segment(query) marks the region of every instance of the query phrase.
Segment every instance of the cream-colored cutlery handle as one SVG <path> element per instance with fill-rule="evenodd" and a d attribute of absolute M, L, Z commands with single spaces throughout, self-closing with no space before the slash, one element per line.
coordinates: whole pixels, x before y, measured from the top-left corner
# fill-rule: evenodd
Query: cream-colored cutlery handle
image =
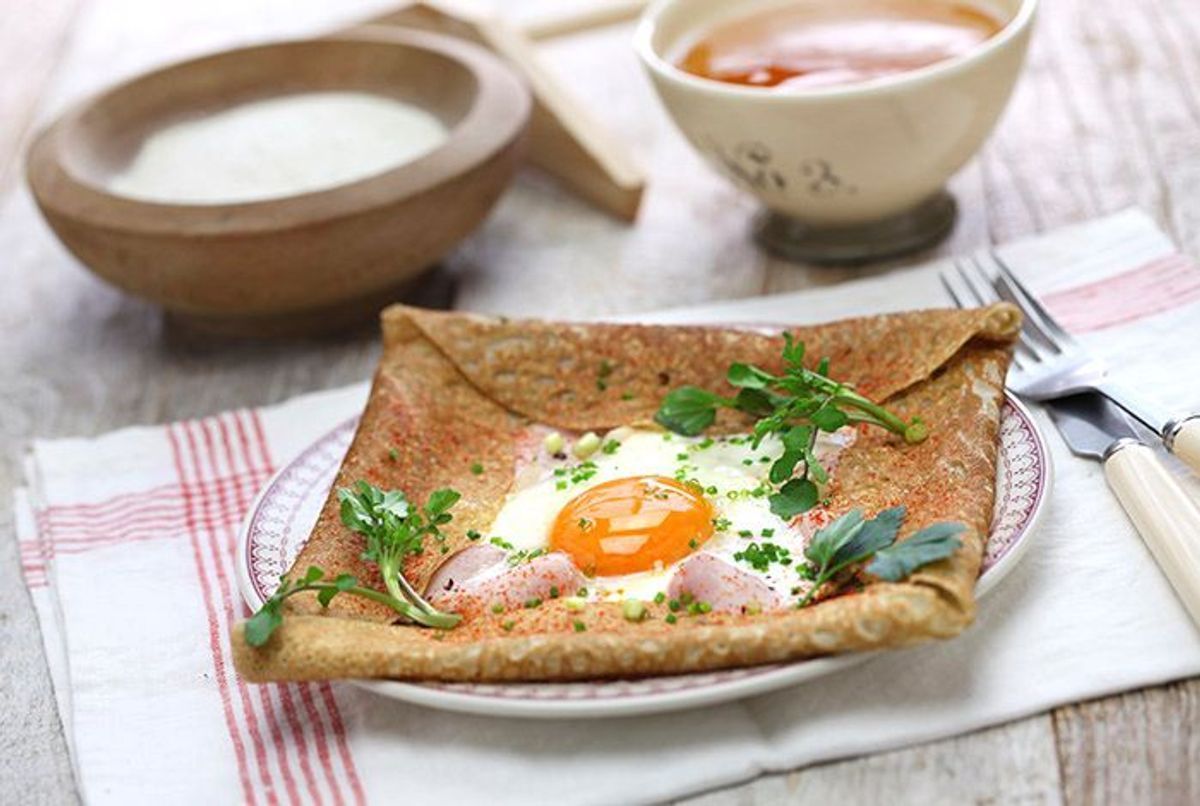
<path fill-rule="evenodd" d="M 1135 526 L 1196 624 L 1200 627 L 1200 508 L 1173 477 L 1151 449 L 1142 444 L 1130 441 L 1119 445 L 1107 458 L 1104 465 L 1106 478 Z"/>
<path fill-rule="evenodd" d="M 1200 415 L 1195 415 L 1183 419 L 1168 427 L 1167 433 L 1164 441 L 1171 452 L 1192 469 L 1195 473 L 1200 474 Z"/>

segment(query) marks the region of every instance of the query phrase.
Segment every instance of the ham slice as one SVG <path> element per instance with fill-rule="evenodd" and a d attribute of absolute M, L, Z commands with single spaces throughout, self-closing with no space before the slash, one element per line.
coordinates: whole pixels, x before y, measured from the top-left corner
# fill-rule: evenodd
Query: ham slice
<path fill-rule="evenodd" d="M 426 594 L 436 606 L 436 597 L 457 593 L 468 580 L 497 565 L 505 560 L 505 552 L 496 546 L 485 544 L 468 547 L 454 554 L 439 566 L 431 578 L 426 589 Z"/>
<path fill-rule="evenodd" d="M 712 554 L 703 552 L 693 556 L 681 564 L 669 583 L 668 592 L 671 597 L 676 599 L 685 594 L 689 594 L 697 601 L 707 602 L 715 612 L 745 612 L 756 608 L 765 611 L 787 607 L 787 601 L 760 578 Z"/>
<path fill-rule="evenodd" d="M 529 600 L 549 598 L 553 587 L 563 596 L 569 596 L 586 584 L 586 579 L 564 552 L 552 552 L 514 566 L 507 565 L 505 552 L 491 545 L 481 545 L 467 548 L 457 553 L 440 566 L 431 579 L 426 594 L 431 604 L 440 609 L 454 610 L 499 604 L 509 608 L 519 607 Z"/>

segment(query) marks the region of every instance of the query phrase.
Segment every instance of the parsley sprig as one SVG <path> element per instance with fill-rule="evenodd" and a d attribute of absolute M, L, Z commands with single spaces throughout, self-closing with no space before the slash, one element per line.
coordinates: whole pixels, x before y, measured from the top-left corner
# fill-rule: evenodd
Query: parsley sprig
<path fill-rule="evenodd" d="M 262 646 L 282 623 L 284 600 L 301 592 L 316 592 L 319 604 L 324 608 L 339 594 L 350 594 L 384 604 L 408 620 L 430 627 L 449 629 L 460 623 L 460 615 L 438 611 L 415 590 L 403 575 L 404 558 L 422 553 L 427 538 L 445 542 L 440 527 L 453 520 L 448 510 L 461 498 L 458 492 L 448 489 L 436 490 L 418 511 L 400 491 L 384 491 L 365 481 L 359 481 L 354 487 L 338 489 L 342 524 L 367 538 L 363 559 L 378 565 L 386 591 L 363 587 L 353 575 L 343 573 L 330 581 L 320 567 L 310 566 L 303 576 L 295 579 L 283 578 L 279 588 L 247 622 L 244 632 L 245 640 L 252 646 Z"/>
<path fill-rule="evenodd" d="M 696 436 L 713 424 L 718 408 L 735 409 L 756 417 L 751 446 L 756 449 L 769 434 L 779 437 L 784 453 L 770 465 L 769 480 L 779 488 L 770 498 L 771 512 L 788 520 L 814 507 L 820 498 L 819 486 L 829 479 L 815 452 L 818 433 L 835 431 L 847 425 L 862 423 L 880 427 L 902 436 L 909 443 L 923 442 L 929 431 L 918 417 L 907 422 L 854 390 L 853 386 L 829 378 L 829 359 L 822 359 L 815 370 L 804 367 L 805 344 L 794 340 L 790 333 L 784 333 L 784 373 L 778 376 L 751 364 L 735 363 L 728 368 L 727 382 L 738 391 L 730 398 L 691 385 L 670 391 L 664 398 L 654 420 L 677 434 Z M 803 464 L 799 477 L 795 475 L 797 466 Z"/>
<path fill-rule="evenodd" d="M 966 529 L 961 523 L 939 522 L 921 529 L 902 541 L 896 539 L 907 514 L 906 507 L 900 506 L 881 511 L 874 519 L 865 519 L 861 509 L 855 509 L 835 520 L 817 532 L 804 551 L 808 563 L 805 575 L 814 583 L 796 606 L 803 607 L 810 603 L 820 588 L 850 566 L 870 561 L 866 568 L 867 572 L 883 580 L 895 582 L 905 578 L 922 566 L 951 556 L 962 544 L 957 536 Z"/>

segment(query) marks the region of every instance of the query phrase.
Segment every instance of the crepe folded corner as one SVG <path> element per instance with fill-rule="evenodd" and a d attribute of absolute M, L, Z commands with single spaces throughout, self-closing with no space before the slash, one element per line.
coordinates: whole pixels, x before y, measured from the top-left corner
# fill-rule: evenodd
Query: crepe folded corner
<path fill-rule="evenodd" d="M 810 656 L 903 646 L 960 633 L 975 617 L 974 589 L 991 520 L 1003 382 L 1021 319 L 1015 307 L 1002 304 L 982 309 L 917 311 L 788 328 L 813 360 L 829 357 L 832 375 L 908 419 L 919 415 L 929 426 L 929 438 L 914 446 L 881 429 L 866 430 L 844 454 L 826 494 L 834 514 L 860 508 L 869 514 L 902 503 L 909 511 L 901 537 L 936 521 L 957 521 L 966 526 L 958 552 L 898 583 L 871 581 L 860 590 L 806 607 L 757 614 L 713 613 L 666 623 L 664 606 L 647 602 L 650 618 L 636 623 L 623 618 L 620 602 L 590 602 L 582 613 L 561 599 L 503 614 L 471 613 L 450 632 L 394 623 L 396 613 L 371 601 L 341 595 L 325 611 L 307 593 L 287 600 L 285 622 L 262 648 L 250 647 L 237 627 L 231 637 L 237 669 L 251 682 L 357 677 L 458 681 L 545 680 L 680 673 L 782 661 Z M 364 414 L 334 488 L 364 480 L 423 501 L 436 488 L 451 487 L 463 494 L 445 534 L 451 552 L 472 544 L 467 532 L 486 532 L 514 482 L 521 436 L 534 424 L 575 431 L 597 431 L 651 420 L 665 392 L 684 384 L 721 391 L 729 364 L 743 362 L 781 369 L 781 330 L 518 321 L 395 306 L 383 313 L 384 351 Z M 329 576 L 350 572 L 366 585 L 381 586 L 376 568 L 362 559 L 363 539 L 341 524 L 337 499 L 332 492 L 292 572 L 319 565 Z M 404 574 L 421 590 L 446 555 L 429 551 L 408 560 Z M 752 421 L 727 412 L 718 424 L 729 432 L 749 430 Z"/>

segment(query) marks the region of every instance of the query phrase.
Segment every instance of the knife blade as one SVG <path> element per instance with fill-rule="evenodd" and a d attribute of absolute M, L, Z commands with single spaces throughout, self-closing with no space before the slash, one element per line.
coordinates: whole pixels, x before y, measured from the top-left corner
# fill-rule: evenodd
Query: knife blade
<path fill-rule="evenodd" d="M 1125 413 L 1098 393 L 1082 393 L 1054 400 L 1049 403 L 1049 411 L 1065 441 L 1073 453 L 1082 457 L 1103 461 L 1107 453 L 1122 440 L 1142 441 Z"/>
<path fill-rule="evenodd" d="M 1103 464 L 1106 480 L 1194 622 L 1200 627 L 1200 508 L 1165 466 L 1154 451 L 1144 443 L 1124 413 L 1098 393 L 1091 392 L 1046 402 L 1052 418 L 1072 453 Z"/>

